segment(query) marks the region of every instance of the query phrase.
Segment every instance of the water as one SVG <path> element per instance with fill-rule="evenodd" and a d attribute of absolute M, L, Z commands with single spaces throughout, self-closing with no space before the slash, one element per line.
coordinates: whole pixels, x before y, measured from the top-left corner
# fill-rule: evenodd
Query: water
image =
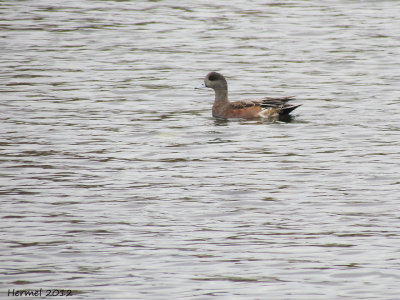
<path fill-rule="evenodd" d="M 399 135 L 400 2 L 396 1 L 235 1 L 32 1 L 1 1 L 0 6 L 1 50 L 0 96 L 1 140 L 0 154 L 1 213 L 0 291 L 5 298 L 9 290 L 64 289 L 73 291 L 74 299 L 400 299 L 399 172 Z M 291 122 L 269 122 L 240 120 L 222 121 L 211 118 L 213 92 L 193 90 L 210 70 L 220 71 L 227 77 L 231 100 L 253 97 L 294 95 L 303 106 L 296 110 Z"/>

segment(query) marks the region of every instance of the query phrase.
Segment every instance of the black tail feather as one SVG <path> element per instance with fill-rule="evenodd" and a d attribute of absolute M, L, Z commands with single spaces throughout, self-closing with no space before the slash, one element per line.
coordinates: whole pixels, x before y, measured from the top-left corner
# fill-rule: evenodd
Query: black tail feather
<path fill-rule="evenodd" d="M 289 105 L 282 107 L 282 108 L 279 113 L 281 115 L 286 115 L 288 114 L 300 106 L 302 105 L 300 104 L 296 105 Z"/>

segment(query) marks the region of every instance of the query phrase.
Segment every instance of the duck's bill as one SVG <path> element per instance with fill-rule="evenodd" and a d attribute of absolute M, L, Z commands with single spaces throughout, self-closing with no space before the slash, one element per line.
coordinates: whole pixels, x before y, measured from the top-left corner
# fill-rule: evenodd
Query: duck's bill
<path fill-rule="evenodd" d="M 201 89 L 206 88 L 205 84 L 203 82 L 202 84 L 194 88 L 197 89 Z"/>

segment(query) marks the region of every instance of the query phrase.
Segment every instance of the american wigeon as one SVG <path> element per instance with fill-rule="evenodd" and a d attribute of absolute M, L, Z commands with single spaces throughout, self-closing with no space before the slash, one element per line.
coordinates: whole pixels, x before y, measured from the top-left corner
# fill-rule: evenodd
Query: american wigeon
<path fill-rule="evenodd" d="M 277 118 L 287 116 L 292 111 L 301 105 L 293 105 L 286 103 L 295 97 L 287 97 L 277 98 L 267 97 L 259 99 L 248 100 L 244 100 L 232 102 L 228 101 L 228 88 L 226 80 L 222 74 L 215 72 L 211 72 L 206 75 L 203 87 L 213 88 L 215 92 L 215 100 L 212 109 L 212 116 L 219 118 L 242 118 L 246 119 L 263 118 Z"/>

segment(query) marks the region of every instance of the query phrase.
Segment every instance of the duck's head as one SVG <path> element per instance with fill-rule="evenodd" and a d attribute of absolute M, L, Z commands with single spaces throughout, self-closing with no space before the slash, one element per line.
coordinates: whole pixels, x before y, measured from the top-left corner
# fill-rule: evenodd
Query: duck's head
<path fill-rule="evenodd" d="M 223 75 L 217 72 L 211 72 L 207 74 L 204 80 L 204 83 L 205 87 L 211 88 L 215 90 L 226 90 L 227 88 L 227 82 Z"/>

